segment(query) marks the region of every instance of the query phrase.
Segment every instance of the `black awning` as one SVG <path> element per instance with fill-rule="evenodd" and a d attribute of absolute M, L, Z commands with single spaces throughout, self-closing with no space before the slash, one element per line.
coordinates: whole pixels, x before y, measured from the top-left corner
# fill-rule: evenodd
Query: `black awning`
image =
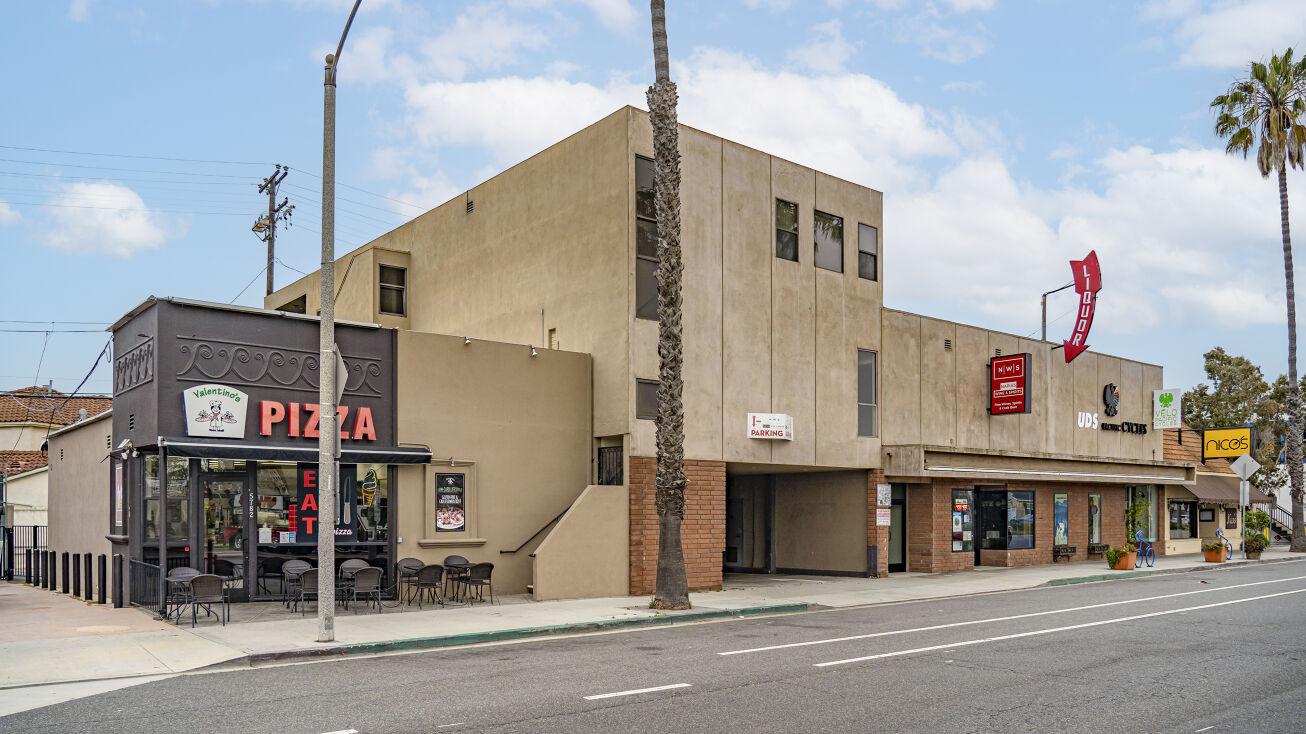
<path fill-rule="evenodd" d="M 222 459 L 238 459 L 262 461 L 281 461 L 315 463 L 318 458 L 317 444 L 301 445 L 258 444 L 164 438 L 159 443 L 165 448 L 169 456 Z M 368 447 L 364 448 L 342 448 L 340 462 L 347 464 L 367 463 L 378 464 L 429 464 L 432 456 L 429 449 L 405 447 Z"/>

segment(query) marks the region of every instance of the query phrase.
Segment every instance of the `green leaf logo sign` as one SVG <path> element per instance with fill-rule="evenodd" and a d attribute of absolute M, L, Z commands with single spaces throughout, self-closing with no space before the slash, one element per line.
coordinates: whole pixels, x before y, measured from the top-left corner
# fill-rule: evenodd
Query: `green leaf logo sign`
<path fill-rule="evenodd" d="M 1163 408 L 1169 409 L 1174 399 L 1173 393 L 1164 393 L 1158 396 L 1158 400 Z"/>

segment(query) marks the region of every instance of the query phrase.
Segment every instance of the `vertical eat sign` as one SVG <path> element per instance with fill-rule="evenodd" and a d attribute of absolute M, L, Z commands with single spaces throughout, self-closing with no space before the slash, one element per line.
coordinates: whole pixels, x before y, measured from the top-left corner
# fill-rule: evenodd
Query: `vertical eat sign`
<path fill-rule="evenodd" d="M 1078 261 L 1070 261 L 1074 282 L 1074 288 L 1079 297 L 1074 329 L 1071 338 L 1063 341 L 1066 364 L 1070 362 L 1088 348 L 1087 339 L 1093 320 L 1096 296 L 1101 287 L 1100 267 L 1094 250 L 1085 259 Z"/>
<path fill-rule="evenodd" d="M 990 362 L 990 399 L 989 414 L 996 415 L 1030 412 L 1027 383 L 1030 354 L 1019 354 L 993 358 Z"/>

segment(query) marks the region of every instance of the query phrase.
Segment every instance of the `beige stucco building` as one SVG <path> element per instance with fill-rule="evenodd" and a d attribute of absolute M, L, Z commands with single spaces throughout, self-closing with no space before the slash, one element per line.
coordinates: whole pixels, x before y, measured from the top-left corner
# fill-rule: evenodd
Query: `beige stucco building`
<path fill-rule="evenodd" d="M 1153 390 L 1164 388 L 1162 367 L 1087 351 L 1068 365 L 1055 344 L 883 308 L 882 193 L 704 132 L 681 125 L 686 447 L 691 483 L 684 539 L 692 586 L 718 588 L 723 570 L 802 571 L 864 575 L 1053 561 L 1054 555 L 1082 558 L 1124 538 L 1123 509 L 1135 494 L 1160 516 L 1159 487 L 1194 483 L 1192 464 L 1164 461 L 1160 432 L 1150 431 Z M 627 503 L 589 514 L 588 528 L 629 527 L 629 584 L 633 593 L 651 589 L 657 525 L 651 505 L 654 443 L 651 397 L 658 371 L 654 303 L 655 229 L 647 204 L 652 178 L 652 134 L 646 113 L 627 106 L 336 261 L 337 316 L 399 327 L 585 352 L 593 359 L 591 482 L 625 487 Z M 1028 353 L 1028 413 L 990 416 L 987 368 L 992 356 Z M 311 274 L 266 297 L 267 308 L 315 313 L 318 276 Z M 750 437 L 752 414 L 777 414 L 793 428 L 783 439 Z M 1118 392 L 1118 417 L 1101 417 L 1106 386 Z M 981 529 L 983 515 L 1026 518 L 1013 524 L 995 519 Z"/>

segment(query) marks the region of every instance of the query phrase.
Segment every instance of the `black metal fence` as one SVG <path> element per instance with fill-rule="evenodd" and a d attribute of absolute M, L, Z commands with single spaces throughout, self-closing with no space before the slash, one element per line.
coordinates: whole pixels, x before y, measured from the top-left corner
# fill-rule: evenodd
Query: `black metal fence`
<path fill-rule="evenodd" d="M 28 525 L 0 529 L 0 543 L 3 547 L 0 551 L 0 578 L 9 581 L 25 581 L 28 573 L 27 562 L 29 550 L 33 551 L 31 557 L 37 557 L 37 551 L 46 549 L 48 544 L 48 526 L 29 526 Z"/>
<path fill-rule="evenodd" d="M 131 559 L 129 563 L 129 576 L 130 604 L 153 611 L 156 615 L 161 614 L 160 581 L 160 570 L 158 565 Z"/>
<path fill-rule="evenodd" d="M 601 447 L 598 451 L 598 485 L 623 485 L 623 446 L 614 446 L 612 447 Z"/>

